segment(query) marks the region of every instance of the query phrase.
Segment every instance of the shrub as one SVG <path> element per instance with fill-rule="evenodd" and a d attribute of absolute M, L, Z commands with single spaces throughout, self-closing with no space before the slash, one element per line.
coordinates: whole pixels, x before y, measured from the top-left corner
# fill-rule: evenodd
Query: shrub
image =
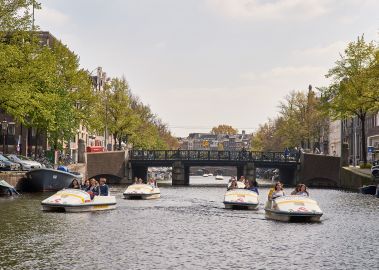
<path fill-rule="evenodd" d="M 363 169 L 371 169 L 372 165 L 372 164 L 369 163 L 365 164 L 361 163 L 363 164 L 360 164 L 360 168 Z"/>

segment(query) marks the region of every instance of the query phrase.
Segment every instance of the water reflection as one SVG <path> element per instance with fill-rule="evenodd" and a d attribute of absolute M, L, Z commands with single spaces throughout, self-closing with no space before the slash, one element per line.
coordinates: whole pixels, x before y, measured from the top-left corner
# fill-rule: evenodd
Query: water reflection
<path fill-rule="evenodd" d="M 46 213 L 40 211 L 40 201 L 50 194 L 27 194 L 17 199 L 0 199 L 0 269 L 183 269 L 275 269 L 279 267 L 283 269 L 377 269 L 379 258 L 379 234 L 377 228 L 379 221 L 379 200 L 373 197 L 344 191 L 314 189 L 310 190 L 311 196 L 317 200 L 324 213 L 321 223 L 312 224 L 276 222 L 264 219 L 263 204 L 266 200 L 268 188 L 260 188 L 261 207 L 258 211 L 225 210 L 222 202 L 225 187 L 161 187 L 162 197 L 158 200 L 149 201 L 123 200 L 121 195 L 125 188 L 120 186 L 111 188 L 112 193 L 117 195 L 118 208 L 112 211 L 93 213 Z M 194 177 L 191 183 L 212 181 Z"/>

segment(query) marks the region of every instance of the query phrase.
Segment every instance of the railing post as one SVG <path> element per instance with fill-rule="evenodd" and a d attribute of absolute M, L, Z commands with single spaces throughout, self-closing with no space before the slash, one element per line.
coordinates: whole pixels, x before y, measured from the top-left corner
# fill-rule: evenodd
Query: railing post
<path fill-rule="evenodd" d="M 208 149 L 208 160 L 210 160 L 210 151 Z"/>
<path fill-rule="evenodd" d="M 231 153 L 232 152 L 228 151 L 228 159 L 230 162 L 231 158 Z"/>

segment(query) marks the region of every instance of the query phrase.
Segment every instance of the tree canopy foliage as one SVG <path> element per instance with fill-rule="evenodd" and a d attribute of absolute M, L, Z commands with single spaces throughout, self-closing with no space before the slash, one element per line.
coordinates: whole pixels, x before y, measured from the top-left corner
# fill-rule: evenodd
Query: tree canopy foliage
<path fill-rule="evenodd" d="M 229 125 L 222 124 L 215 127 L 213 127 L 211 131 L 212 134 L 221 134 L 234 135 L 238 133 L 238 129 L 236 129 Z"/>
<path fill-rule="evenodd" d="M 320 100 L 310 87 L 308 91 L 293 91 L 289 93 L 279 105 L 279 116 L 274 119 L 270 119 L 267 123 L 260 125 L 258 129 L 254 134 L 252 141 L 252 149 L 258 151 L 280 151 L 287 147 L 293 147 L 312 148 L 319 147 L 328 128 L 328 122 L 320 109 Z"/>
<path fill-rule="evenodd" d="M 367 156 L 365 128 L 366 117 L 370 112 L 375 112 L 379 109 L 378 102 L 379 91 L 378 88 L 378 49 L 373 42 L 366 42 L 363 35 L 354 42 L 349 43 L 343 54 L 340 55 L 340 59 L 335 62 L 335 66 L 331 68 L 326 76 L 332 79 L 331 84 L 327 87 L 321 88 L 323 108 L 333 119 L 344 119 L 353 117 L 357 117 L 360 123 L 361 141 L 361 146 L 363 161 L 367 164 Z"/>
<path fill-rule="evenodd" d="M 91 131 L 104 133 L 106 125 L 108 130 L 120 144 L 128 139 L 135 147 L 146 148 L 176 148 L 177 142 L 164 123 L 145 105 L 135 96 L 131 92 L 125 78 L 114 78 L 106 84 L 103 91 L 94 91 L 89 72 L 79 68 L 79 57 L 72 52 L 59 41 L 54 39 L 50 44 L 43 44 L 37 26 L 32 26 L 31 7 L 40 8 L 39 4 L 33 0 L 0 0 L 0 109 L 11 116 L 17 121 L 28 127 L 34 127 L 37 131 L 37 135 L 42 132 L 46 134 L 54 148 L 58 148 L 75 136 L 80 124 L 85 125 Z"/>

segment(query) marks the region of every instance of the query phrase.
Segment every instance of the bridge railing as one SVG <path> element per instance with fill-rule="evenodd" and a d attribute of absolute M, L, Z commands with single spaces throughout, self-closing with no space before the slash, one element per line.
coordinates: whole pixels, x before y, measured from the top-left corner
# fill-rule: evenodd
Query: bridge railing
<path fill-rule="evenodd" d="M 129 150 L 129 156 L 131 160 L 145 160 L 168 161 L 183 160 L 200 161 L 204 160 L 209 161 L 256 161 L 279 162 L 297 162 L 299 159 L 299 155 L 286 155 L 282 152 L 270 152 L 248 151 L 226 151 L 204 150 Z"/>

